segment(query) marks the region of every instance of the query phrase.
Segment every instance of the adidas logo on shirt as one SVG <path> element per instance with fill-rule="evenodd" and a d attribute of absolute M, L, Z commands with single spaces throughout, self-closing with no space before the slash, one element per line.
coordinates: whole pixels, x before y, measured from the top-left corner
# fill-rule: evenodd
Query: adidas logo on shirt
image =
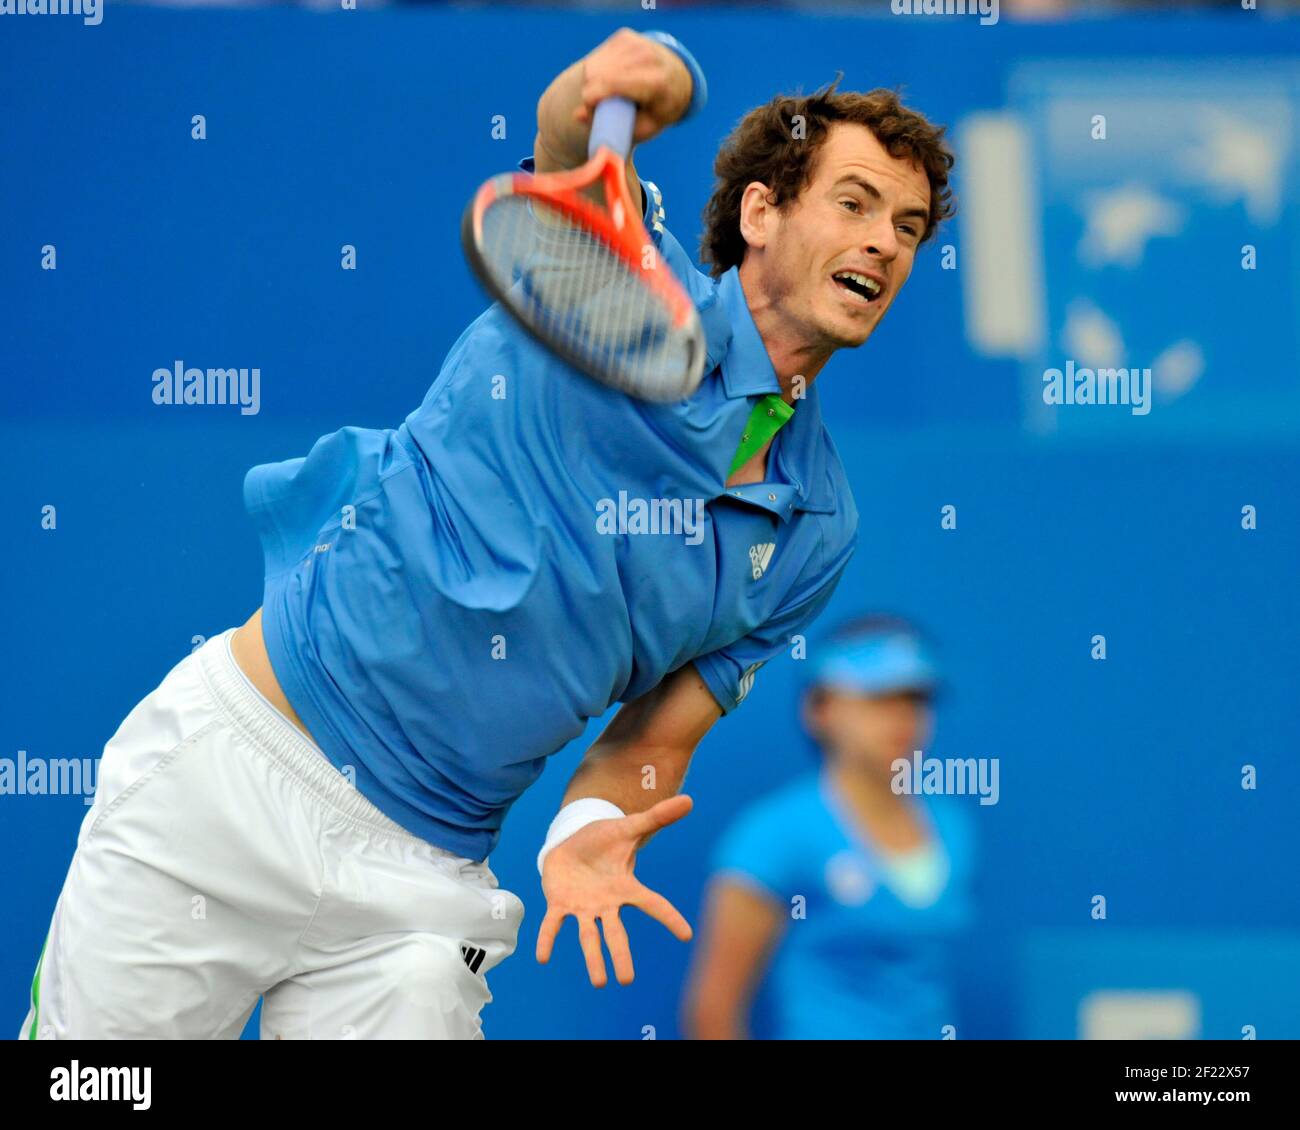
<path fill-rule="evenodd" d="M 757 580 L 763 576 L 773 554 L 775 547 L 774 542 L 755 545 L 750 547 L 749 552 L 752 568 L 752 579 Z"/>
<path fill-rule="evenodd" d="M 651 228 L 661 234 L 664 234 L 665 210 L 660 189 L 652 182 L 646 181 L 645 186 L 649 191 L 651 202 L 650 214 Z"/>
<path fill-rule="evenodd" d="M 761 662 L 757 662 L 748 667 L 743 674 L 738 685 L 736 700 L 737 706 L 743 701 L 752 688 L 756 672 L 764 664 Z"/>
<path fill-rule="evenodd" d="M 486 951 L 482 949 L 464 944 L 461 944 L 460 949 L 465 962 L 472 973 L 477 973 L 486 955 Z"/>

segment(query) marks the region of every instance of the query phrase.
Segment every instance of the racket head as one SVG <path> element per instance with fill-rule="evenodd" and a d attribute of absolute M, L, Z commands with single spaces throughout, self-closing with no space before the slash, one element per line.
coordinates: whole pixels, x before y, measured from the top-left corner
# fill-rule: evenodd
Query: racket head
<path fill-rule="evenodd" d="M 580 169 L 551 174 L 508 173 L 492 178 L 480 188 L 466 210 L 461 227 L 465 257 L 487 292 L 528 332 L 560 358 L 600 382 L 647 401 L 665 403 L 691 396 L 702 380 L 706 350 L 703 329 L 695 305 L 663 259 L 637 213 L 628 190 L 623 157 L 604 142 Z M 598 182 L 604 186 L 604 209 L 582 193 Z"/>

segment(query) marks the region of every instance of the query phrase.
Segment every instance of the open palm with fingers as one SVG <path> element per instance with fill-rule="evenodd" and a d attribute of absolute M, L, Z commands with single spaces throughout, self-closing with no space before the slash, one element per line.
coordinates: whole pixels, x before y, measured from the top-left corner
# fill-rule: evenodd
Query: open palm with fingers
<path fill-rule="evenodd" d="M 575 917 L 591 984 L 599 988 L 608 982 L 601 942 L 601 930 L 620 984 L 629 984 L 635 976 L 628 938 L 618 913 L 623 906 L 634 906 L 660 922 L 681 941 L 689 941 L 694 933 L 685 918 L 667 899 L 642 884 L 633 874 L 636 855 L 645 838 L 688 814 L 693 803 L 688 796 L 678 795 L 657 803 L 648 810 L 619 818 L 593 821 L 548 852 L 543 862 L 542 885 L 549 906 L 539 929 L 536 954 L 538 962 L 548 962 L 564 918 Z"/>

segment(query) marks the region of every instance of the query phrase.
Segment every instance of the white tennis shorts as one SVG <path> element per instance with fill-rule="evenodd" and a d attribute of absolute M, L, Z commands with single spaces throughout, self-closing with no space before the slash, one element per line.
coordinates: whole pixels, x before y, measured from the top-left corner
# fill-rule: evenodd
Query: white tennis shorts
<path fill-rule="evenodd" d="M 233 661 L 229 630 L 187 655 L 129 715 L 103 751 L 94 803 L 84 818 L 33 981 L 32 1002 L 20 1038 L 130 1039 L 135 1038 L 238 1039 L 260 996 L 262 1039 L 483 1038 L 480 1009 L 492 999 L 484 975 L 513 952 L 524 911 L 521 899 L 500 887 L 488 865 L 455 855 L 406 832 L 357 791 L 309 740 L 261 695 Z"/>

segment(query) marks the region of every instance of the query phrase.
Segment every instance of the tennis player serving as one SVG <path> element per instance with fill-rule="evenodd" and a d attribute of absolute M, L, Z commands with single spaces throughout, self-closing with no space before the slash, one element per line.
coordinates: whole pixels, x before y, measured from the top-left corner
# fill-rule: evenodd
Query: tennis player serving
<path fill-rule="evenodd" d="M 616 702 L 624 704 L 576 770 L 538 859 L 547 906 L 535 950 L 547 962 L 564 919 L 574 917 L 592 985 L 607 983 L 604 943 L 620 983 L 635 973 L 620 909 L 635 906 L 685 941 L 692 931 L 680 912 L 635 877 L 638 849 L 692 808 L 680 790 L 696 744 L 745 697 L 759 667 L 791 646 L 825 607 L 856 546 L 857 514 L 843 469 L 821 417 L 815 379 L 835 350 L 863 345 L 906 283 L 917 251 L 951 210 L 944 133 L 885 91 L 842 93 L 835 84 L 809 96 L 778 97 L 746 114 L 719 150 L 703 239 L 704 275 L 664 226 L 661 196 L 626 160 L 626 184 L 656 257 L 689 295 L 705 353 L 699 384 L 677 400 L 635 395 L 589 377 L 494 302 L 454 343 L 422 404 L 396 429 L 345 428 L 319 439 L 305 457 L 251 469 L 243 490 L 266 557 L 263 605 L 244 625 L 213 638 L 181 660 L 111 737 L 35 974 L 26 1038 L 237 1038 L 260 997 L 262 1038 L 481 1038 L 487 972 L 514 951 L 524 908 L 487 866 L 507 812 L 553 754 Z M 702 108 L 705 80 L 690 52 L 671 37 L 622 29 L 555 78 L 540 99 L 535 152 L 519 168 L 538 177 L 584 166 L 596 107 L 619 96 L 635 103 L 634 146 Z"/>

